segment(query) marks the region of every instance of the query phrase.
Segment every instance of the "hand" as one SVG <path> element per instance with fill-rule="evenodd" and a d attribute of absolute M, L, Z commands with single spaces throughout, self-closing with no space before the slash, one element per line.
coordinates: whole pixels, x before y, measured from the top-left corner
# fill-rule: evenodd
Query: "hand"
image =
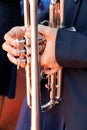
<path fill-rule="evenodd" d="M 40 64 L 42 67 L 43 65 L 45 70 L 43 71 L 47 74 L 51 74 L 54 73 L 60 69 L 61 69 L 61 67 L 57 62 L 55 56 L 55 47 L 56 39 L 57 29 L 56 28 L 52 28 L 48 26 L 38 25 L 38 31 L 43 35 L 44 35 L 47 41 L 45 49 L 43 54 L 41 55 L 40 60 Z"/>
<path fill-rule="evenodd" d="M 18 45 L 16 41 L 16 39 L 23 39 L 25 32 L 25 28 L 23 27 L 16 27 L 12 28 L 9 32 L 7 32 L 4 36 L 5 41 L 2 46 L 3 50 L 5 50 L 7 52 L 7 56 L 11 62 L 17 65 L 18 63 L 18 61 L 16 57 L 18 56 L 18 50 L 17 52 L 18 47 L 19 49 L 23 47 L 19 45 Z M 26 64 L 21 64 L 21 67 L 24 67 L 25 65 Z M 23 56 L 23 54 L 21 54 L 20 58 L 24 57 Z"/>

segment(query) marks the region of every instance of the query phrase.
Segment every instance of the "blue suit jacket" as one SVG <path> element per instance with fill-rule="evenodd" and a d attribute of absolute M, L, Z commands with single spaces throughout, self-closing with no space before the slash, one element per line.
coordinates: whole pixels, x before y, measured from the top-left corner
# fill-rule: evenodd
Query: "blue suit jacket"
<path fill-rule="evenodd" d="M 62 93 L 62 100 L 61 104 L 62 110 L 62 114 L 63 114 L 67 130 L 87 130 L 87 0 L 65 0 L 64 17 L 64 25 L 67 27 L 58 30 L 56 42 L 56 51 L 55 53 L 57 62 L 63 67 L 62 88 L 63 90 Z M 66 28 L 71 28 L 69 27 L 73 26 L 75 27 L 77 31 L 75 32 L 67 30 Z"/>

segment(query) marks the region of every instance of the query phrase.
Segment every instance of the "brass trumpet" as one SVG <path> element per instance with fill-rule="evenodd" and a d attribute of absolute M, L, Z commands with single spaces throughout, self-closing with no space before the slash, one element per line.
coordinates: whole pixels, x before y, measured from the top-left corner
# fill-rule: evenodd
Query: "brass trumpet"
<path fill-rule="evenodd" d="M 40 78 L 39 71 L 40 71 L 38 63 L 38 54 L 40 53 L 42 54 L 45 48 L 46 42 L 46 40 L 44 36 L 40 34 L 38 34 L 37 25 L 38 25 L 37 20 L 37 6 L 38 1 L 36 0 L 24 0 L 24 21 L 26 29 L 29 25 L 29 23 L 30 21 L 31 27 L 31 39 L 27 39 L 25 36 L 24 39 L 20 40 L 17 39 L 17 43 L 19 44 L 23 44 L 24 47 L 23 50 L 18 50 L 20 57 L 20 53 L 25 53 L 25 58 L 21 60 L 19 58 L 19 62 L 18 67 L 22 61 L 27 63 L 25 70 L 26 72 L 26 80 L 27 98 L 27 104 L 32 108 L 31 118 L 31 130 L 41 130 L 40 121 L 40 111 L 44 111 L 48 110 L 52 108 L 61 101 L 61 94 L 62 74 L 62 70 L 60 70 L 54 74 L 50 76 L 49 75 L 45 77 L 49 81 L 47 82 L 49 83 L 44 86 L 49 90 L 50 100 L 46 104 L 42 104 L 41 106 L 40 95 L 40 87 L 39 82 L 40 84 Z M 61 0 L 60 3 L 55 0 L 51 0 L 49 10 L 49 26 L 58 28 L 61 27 L 63 20 L 63 12 L 64 2 L 65 1 Z M 41 78 L 44 78 L 43 76 L 41 76 Z M 29 20 L 29 16 L 30 16 L 30 20 Z M 41 74 L 43 75 L 43 73 Z M 29 13 L 30 11 L 30 14 Z"/>

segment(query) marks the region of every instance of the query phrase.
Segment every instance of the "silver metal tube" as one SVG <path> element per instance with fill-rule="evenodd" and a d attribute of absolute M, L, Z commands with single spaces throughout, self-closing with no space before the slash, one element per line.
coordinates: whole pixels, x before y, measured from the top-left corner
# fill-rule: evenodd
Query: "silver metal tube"
<path fill-rule="evenodd" d="M 30 73 L 32 73 L 30 72 L 30 64 L 29 63 L 27 63 L 25 70 L 26 70 L 26 93 L 27 93 L 27 103 L 29 107 L 31 105 L 31 100 L 30 99 L 32 98 L 30 97 L 31 84 L 30 81 L 31 81 L 31 78 L 30 78 Z M 25 28 L 29 27 L 29 1 L 28 0 L 24 0 L 24 26 L 25 26 Z M 29 44 L 26 42 L 26 44 Z M 26 62 L 28 62 L 27 60 Z M 27 40 L 28 41 L 28 40 Z"/>
<path fill-rule="evenodd" d="M 29 10 L 30 12 L 30 16 L 31 30 L 31 64 L 29 63 L 27 63 L 27 65 L 25 69 L 26 69 L 26 79 L 27 95 L 27 102 L 30 108 L 31 105 L 31 130 L 41 130 L 40 127 L 40 102 L 39 83 L 39 75 L 38 71 L 39 73 L 38 58 L 38 41 L 37 36 L 38 38 L 37 22 L 37 0 L 24 0 L 24 17 L 25 27 L 27 28 L 29 25 Z M 26 44 L 28 47 L 28 40 L 26 40 Z M 30 10 L 29 9 L 29 4 L 30 6 Z"/>
<path fill-rule="evenodd" d="M 38 66 L 39 68 L 38 61 L 38 40 L 37 36 L 38 37 L 37 22 L 37 4 L 38 6 L 37 2 L 39 1 L 35 0 L 30 0 L 30 11 L 31 27 L 31 53 L 32 51 L 31 58 L 31 76 L 32 82 L 31 80 L 32 90 L 32 115 L 31 120 L 32 128 L 30 129 L 35 130 L 40 130 L 40 94 L 39 89 L 40 91 L 39 82 L 39 75 L 38 71 L 39 73 L 39 69 Z"/>

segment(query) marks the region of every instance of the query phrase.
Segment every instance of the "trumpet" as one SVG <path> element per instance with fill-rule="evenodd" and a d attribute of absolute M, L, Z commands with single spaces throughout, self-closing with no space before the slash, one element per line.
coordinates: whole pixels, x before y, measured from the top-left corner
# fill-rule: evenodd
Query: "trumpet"
<path fill-rule="evenodd" d="M 59 70 L 54 74 L 50 75 L 47 76 L 48 80 L 48 84 L 45 85 L 47 89 L 48 89 L 50 94 L 49 93 L 50 98 L 50 102 L 49 100 L 45 105 L 44 103 L 41 107 L 41 110 L 44 111 L 51 109 L 57 104 L 59 104 L 62 98 L 61 99 L 62 95 L 62 70 L 63 69 Z M 60 0 L 60 2 L 59 2 L 56 0 L 52 0 L 50 1 L 49 12 L 49 21 L 43 21 L 42 24 L 46 22 L 48 22 L 48 25 L 51 27 L 57 28 L 58 29 L 63 27 L 63 23 L 64 7 L 64 0 Z"/>
<path fill-rule="evenodd" d="M 22 50 L 18 50 L 19 54 L 19 57 L 22 52 L 23 53 L 25 53 L 25 58 L 21 60 L 19 59 L 21 58 L 19 58 L 18 69 L 21 62 L 26 62 L 26 66 L 25 70 L 26 74 L 26 85 L 27 99 L 27 103 L 29 107 L 32 107 L 31 112 L 31 130 L 41 130 L 40 115 L 40 96 L 39 87 L 40 89 L 39 84 L 39 73 L 38 56 L 38 43 L 37 36 L 38 38 L 37 21 L 37 9 L 38 1 L 36 0 L 24 0 L 24 24 L 25 28 L 29 27 L 31 22 L 31 40 L 30 40 L 25 37 L 23 38 L 25 39 L 20 40 L 16 39 L 18 45 L 22 44 L 23 48 Z M 30 11 L 30 15 L 29 13 Z M 30 20 L 29 18 L 30 16 Z M 34 80 L 31 80 L 32 79 Z M 34 87 L 31 87 L 32 86 Z"/>
<path fill-rule="evenodd" d="M 29 27 L 31 24 L 31 39 L 27 39 L 25 35 L 23 40 L 16 40 L 18 44 L 23 44 L 23 50 L 18 50 L 20 56 L 21 53 L 25 53 L 25 58 L 21 60 L 19 57 L 19 59 L 18 68 L 21 62 L 26 62 L 26 64 L 27 64 L 25 69 L 26 75 L 26 85 L 27 99 L 27 103 L 29 107 L 30 107 L 32 111 L 31 116 L 31 130 L 41 130 L 40 121 L 40 113 L 41 111 L 45 111 L 53 108 L 55 105 L 60 103 L 61 99 L 61 95 L 62 87 L 61 89 L 62 83 L 62 70 L 57 70 L 59 71 L 54 74 L 45 76 L 45 80 L 47 77 L 48 83 L 44 85 L 49 91 L 50 99 L 51 100 L 44 104 L 41 104 L 40 83 L 40 78 L 44 79 L 43 73 L 41 74 L 42 76 L 39 75 L 40 69 L 38 63 L 38 54 L 42 54 L 45 48 L 46 44 L 46 40 L 44 36 L 40 34 L 38 34 L 37 25 L 38 25 L 37 20 L 37 9 L 38 1 L 36 0 L 24 0 L 24 18 L 25 28 Z M 64 0 L 61 0 L 60 3 L 55 0 L 51 0 L 49 8 L 49 26 L 52 27 L 60 28 L 62 24 L 61 24 L 63 21 L 63 16 Z M 30 21 L 29 19 L 30 16 Z M 30 15 L 29 13 L 30 11 Z"/>

